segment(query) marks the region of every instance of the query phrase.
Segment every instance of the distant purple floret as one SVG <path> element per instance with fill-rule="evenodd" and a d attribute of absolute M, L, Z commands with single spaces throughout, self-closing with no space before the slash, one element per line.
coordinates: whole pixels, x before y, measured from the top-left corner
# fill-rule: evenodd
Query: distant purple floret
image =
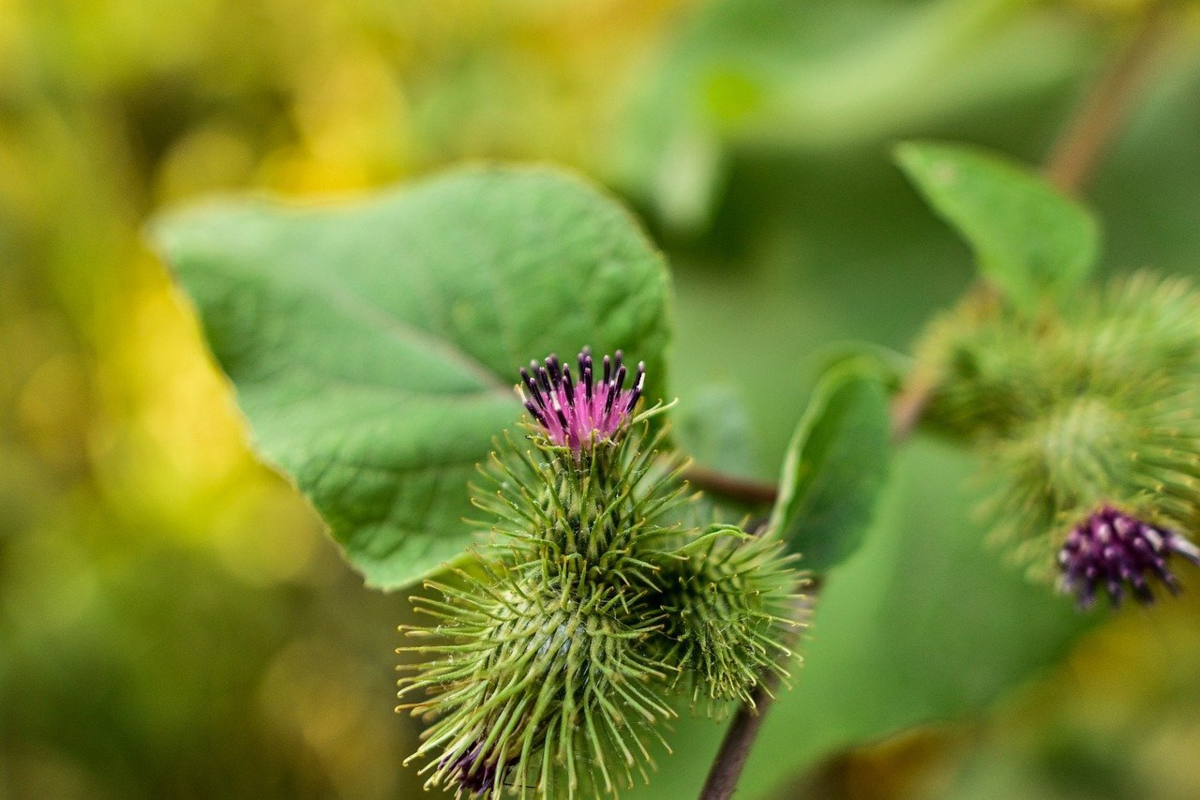
<path fill-rule="evenodd" d="M 629 389 L 624 387 L 628 376 L 621 351 L 617 351 L 612 358 L 605 356 L 602 361 L 602 374 L 596 376 L 590 348 L 586 348 L 578 355 L 578 379 L 574 379 L 568 366 L 562 366 L 555 355 L 548 356 L 543 367 L 534 360 L 528 370 L 521 369 L 522 386 L 517 386 L 526 408 L 544 430 L 552 443 L 568 447 L 576 454 L 600 441 L 611 439 L 627 422 L 643 391 L 645 378 L 645 364 L 639 363 Z"/>
<path fill-rule="evenodd" d="M 444 758 L 439 765 L 444 766 L 449 765 L 456 783 L 471 794 L 476 795 L 484 794 L 493 788 L 498 771 L 495 763 L 479 760 L 480 746 L 477 745 L 451 761 Z"/>
<path fill-rule="evenodd" d="M 1081 608 L 1091 607 L 1099 590 L 1106 590 L 1114 607 L 1121 603 L 1128 588 L 1139 602 L 1153 603 L 1152 584 L 1156 579 L 1174 595 L 1180 591 L 1179 583 L 1167 566 L 1169 560 L 1175 553 L 1200 566 L 1200 548 L 1178 534 L 1141 521 L 1106 504 L 1072 529 L 1058 556 L 1063 589 L 1076 595 Z"/>

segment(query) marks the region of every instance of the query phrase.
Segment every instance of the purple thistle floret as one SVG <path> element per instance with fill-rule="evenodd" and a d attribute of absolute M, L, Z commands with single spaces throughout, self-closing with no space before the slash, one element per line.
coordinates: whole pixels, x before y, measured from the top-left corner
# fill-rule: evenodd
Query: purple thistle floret
<path fill-rule="evenodd" d="M 1156 578 L 1174 595 L 1181 590 L 1175 575 L 1167 568 L 1167 562 L 1176 553 L 1194 564 L 1200 565 L 1200 550 L 1187 539 L 1169 530 L 1151 525 L 1110 506 L 1106 505 L 1073 528 L 1059 554 L 1058 560 L 1062 573 L 1062 588 L 1077 595 L 1080 608 L 1092 606 L 1098 589 L 1106 590 L 1114 608 L 1120 604 L 1128 587 L 1136 599 L 1144 603 L 1154 602 L 1151 585 Z"/>
<path fill-rule="evenodd" d="M 604 355 L 601 375 L 595 375 L 593 359 L 590 348 L 585 348 L 578 356 L 578 383 L 573 379 L 569 366 L 563 366 L 553 354 L 545 360 L 544 366 L 532 361 L 529 369 L 521 369 L 522 385 L 517 386 L 526 408 L 545 432 L 550 441 L 556 445 L 569 447 L 576 455 L 600 441 L 612 439 L 628 420 L 643 391 L 645 376 L 645 362 L 639 363 L 630 388 L 624 388 L 628 376 L 621 351 L 617 351 L 612 358 Z"/>
<path fill-rule="evenodd" d="M 449 766 L 455 782 L 465 790 L 474 795 L 480 795 L 491 790 L 495 783 L 498 772 L 497 765 L 489 760 L 480 760 L 480 754 L 481 746 L 477 744 L 451 761 L 444 757 L 439 766 Z"/>

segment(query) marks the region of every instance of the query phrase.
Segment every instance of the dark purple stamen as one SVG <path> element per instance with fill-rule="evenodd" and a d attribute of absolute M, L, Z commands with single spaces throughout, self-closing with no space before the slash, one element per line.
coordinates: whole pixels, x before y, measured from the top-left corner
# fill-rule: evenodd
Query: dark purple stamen
<path fill-rule="evenodd" d="M 1200 565 L 1200 548 L 1177 533 L 1149 524 L 1107 505 L 1073 528 L 1059 554 L 1058 561 L 1062 573 L 1061 584 L 1064 590 L 1076 594 L 1081 608 L 1092 606 L 1099 589 L 1107 592 L 1114 608 L 1123 601 L 1127 586 L 1139 602 L 1150 603 L 1155 599 L 1151 588 L 1156 579 L 1174 595 L 1180 591 L 1180 584 L 1167 566 L 1168 561 L 1175 553 L 1196 565 Z"/>
<path fill-rule="evenodd" d="M 590 348 L 585 348 L 578 356 L 579 391 L 568 366 L 562 366 L 555 355 L 546 358 L 544 367 L 532 361 L 530 370 L 521 369 L 521 383 L 517 388 L 526 407 L 554 444 L 569 447 L 577 453 L 597 441 L 610 439 L 626 424 L 643 391 L 645 374 L 644 363 L 639 363 L 634 385 L 629 389 L 623 388 L 628 375 L 621 352 L 603 358 L 603 379 L 596 382 L 594 361 Z"/>
<path fill-rule="evenodd" d="M 545 392 L 551 392 L 551 382 L 548 374 L 546 368 L 536 366 L 536 362 L 534 362 L 534 370 L 538 380 L 542 388 Z"/>
<path fill-rule="evenodd" d="M 574 391 L 574 387 L 569 369 L 569 367 L 564 367 L 562 374 L 562 385 L 565 391 L 565 395 L 567 400 L 567 405 L 575 405 Z"/>
<path fill-rule="evenodd" d="M 496 764 L 486 760 L 480 761 L 480 746 L 477 745 L 451 761 L 445 758 L 439 764 L 443 767 L 449 766 L 455 782 L 464 789 L 475 795 L 483 794 L 493 788 L 498 773 L 498 769 Z"/>
<path fill-rule="evenodd" d="M 644 363 L 639 363 L 637 375 L 632 389 L 630 394 L 630 398 L 628 402 L 630 408 L 632 408 L 640 397 L 644 387 L 645 375 Z"/>

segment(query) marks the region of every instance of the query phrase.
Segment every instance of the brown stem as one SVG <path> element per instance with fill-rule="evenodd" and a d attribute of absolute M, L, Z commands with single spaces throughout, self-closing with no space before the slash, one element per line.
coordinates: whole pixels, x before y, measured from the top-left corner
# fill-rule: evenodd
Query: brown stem
<path fill-rule="evenodd" d="M 753 705 L 743 703 L 739 708 L 722 742 L 713 767 L 710 771 L 700 794 L 700 800 L 724 800 L 734 793 L 741 773 L 765 716 L 756 709 L 765 709 L 773 693 L 777 690 L 781 678 L 774 671 L 768 671 L 752 692 Z"/>
<path fill-rule="evenodd" d="M 700 800 L 724 800 L 733 794 L 742 770 L 769 707 L 782 680 L 777 672 L 768 669 L 751 694 L 751 702 L 742 704 L 737 711 L 723 740 L 713 766 L 709 773 L 700 795 Z M 793 611 L 793 619 L 798 619 L 812 609 L 820 588 L 820 577 L 810 581 L 807 593 L 799 598 Z M 797 629 L 785 643 L 790 649 L 800 636 Z"/>
<path fill-rule="evenodd" d="M 1166 3 L 1151 3 L 1130 42 L 1089 93 L 1088 97 L 1053 149 L 1044 169 L 1046 177 L 1062 191 L 1077 192 L 1084 186 L 1129 108 L 1134 94 L 1167 27 L 1163 22 Z M 767 672 L 752 694 L 752 703 L 742 703 L 726 733 L 700 796 L 701 800 L 728 800 L 733 793 L 779 682 L 774 672 Z M 919 370 L 912 370 L 892 402 L 891 429 L 893 442 L 903 441 L 912 433 L 927 405 L 933 386 L 930 376 Z M 701 479 L 692 482 L 703 488 L 705 480 L 710 491 L 732 498 L 765 503 L 774 499 L 775 491 L 773 487 L 701 470 Z M 819 577 L 814 580 L 814 590 L 805 598 L 810 604 L 815 598 Z"/>
<path fill-rule="evenodd" d="M 748 505 L 762 505 L 775 503 L 778 491 L 775 485 L 739 477 L 694 465 L 686 471 L 684 477 L 688 482 L 706 493 L 718 496 Z"/>
<path fill-rule="evenodd" d="M 1131 107 L 1136 92 L 1153 61 L 1162 39 L 1171 26 L 1166 24 L 1168 2 L 1151 2 L 1142 15 L 1126 47 L 1092 87 L 1053 147 L 1043 171 L 1048 180 L 1063 191 L 1073 193 L 1083 190 Z"/>
<path fill-rule="evenodd" d="M 891 421 L 890 426 L 892 442 L 897 444 L 905 440 L 914 430 L 930 399 L 931 393 L 935 387 L 935 377 L 927 371 L 918 368 L 909 373 L 897 394 L 893 397 L 890 408 Z"/>

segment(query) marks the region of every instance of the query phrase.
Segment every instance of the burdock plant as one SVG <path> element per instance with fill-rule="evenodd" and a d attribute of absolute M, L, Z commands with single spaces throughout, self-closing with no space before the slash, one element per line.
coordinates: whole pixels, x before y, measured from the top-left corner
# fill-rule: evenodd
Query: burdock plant
<path fill-rule="evenodd" d="M 487 515 L 493 537 L 455 584 L 427 582 L 440 596 L 415 599 L 432 624 L 406 629 L 420 643 L 401 649 L 424 658 L 401 683 L 402 707 L 432 721 L 413 759 L 425 760 L 430 782 L 470 794 L 497 796 L 509 788 L 523 796 L 595 796 L 647 777 L 660 724 L 675 714 L 668 698 L 681 687 L 706 710 L 718 712 L 724 700 L 748 698 L 768 670 L 788 674 L 786 629 L 799 623 L 786 613 L 797 579 L 777 537 L 750 534 L 736 526 L 715 524 L 704 530 L 684 524 L 692 495 L 681 477 L 686 462 L 669 449 L 666 425 L 656 425 L 665 405 L 643 409 L 644 363 L 630 379 L 620 351 L 597 364 L 586 348 L 579 356 L 575 375 L 554 356 L 521 372 L 520 395 L 529 414 L 523 445 L 507 434 L 485 468 L 474 502 Z"/>
<path fill-rule="evenodd" d="M 235 387 L 258 449 L 310 499 L 351 563 L 373 587 L 393 591 L 424 581 L 429 591 L 415 601 L 423 624 L 407 628 L 401 705 L 425 726 L 415 755 L 430 784 L 463 794 L 586 797 L 609 794 L 648 775 L 680 706 L 715 716 L 737 707 L 701 796 L 713 800 L 731 796 L 764 710 L 795 665 L 793 631 L 802 616 L 794 558 L 830 583 L 828 624 L 878 615 L 885 623 L 830 634 L 803 691 L 832 697 L 810 704 L 796 750 L 816 759 L 819 742 L 858 729 L 866 740 L 894 732 L 898 720 L 928 720 L 971 710 L 945 698 L 988 698 L 1028 677 L 1028 664 L 1044 664 L 1047 643 L 1065 645 L 1078 628 L 1049 613 L 1032 622 L 1006 592 L 985 593 L 1000 582 L 967 520 L 904 520 L 906 495 L 873 525 L 895 445 L 920 428 L 972 447 L 986 474 L 985 528 L 1038 584 L 1058 586 L 1085 607 L 1103 596 L 1147 602 L 1188 583 L 1188 563 L 1200 561 L 1200 296 L 1187 282 L 1142 274 L 1098 286 L 1090 276 L 1100 243 L 1092 214 L 1066 195 L 1101 137 L 1083 135 L 1049 171 L 1058 187 L 1001 157 L 968 147 L 914 142 L 899 148 L 899 162 L 931 204 L 971 244 L 981 273 L 965 299 L 928 325 L 913 360 L 861 346 L 829 358 L 806 405 L 799 397 L 783 412 L 798 420 L 777 484 L 760 485 L 715 440 L 753 438 L 717 413 L 686 446 L 702 463 L 691 468 L 668 427 L 664 385 L 674 313 L 666 261 L 620 202 L 573 177 L 544 167 L 480 167 L 458 171 L 352 205 L 300 210 L 247 201 L 181 214 L 159 225 L 155 235 L 197 309 L 213 352 Z M 563 365 L 553 356 L 520 372 L 517 403 L 510 389 L 523 359 L 587 342 L 634 351 L 646 362 L 630 370 L 620 355 Z M 766 370 L 803 371 L 810 357 L 781 348 Z M 982 589 L 969 614 L 942 601 Z M 842 696 L 880 698 L 874 716 Z M 955 663 L 929 671 L 942 645 Z M 930 473 L 945 492 L 950 469 Z"/>

